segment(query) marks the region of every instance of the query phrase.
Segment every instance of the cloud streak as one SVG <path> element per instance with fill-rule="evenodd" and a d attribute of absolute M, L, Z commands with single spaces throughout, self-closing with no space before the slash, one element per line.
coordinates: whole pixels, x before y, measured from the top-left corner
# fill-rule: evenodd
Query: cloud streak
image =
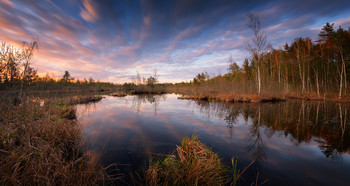
<path fill-rule="evenodd" d="M 83 7 L 80 14 L 83 19 L 87 21 L 93 22 L 97 20 L 98 18 L 98 14 L 95 8 L 93 7 L 97 6 L 93 4 L 93 1 L 89 0 L 84 0 L 83 3 Z"/>
<path fill-rule="evenodd" d="M 24 41 L 36 36 L 40 39 L 39 51 L 35 54 L 34 65 L 41 73 L 52 72 L 60 76 L 65 70 L 69 70 L 74 77 L 81 78 L 91 76 L 95 79 L 118 82 L 130 81 L 130 77 L 138 71 L 145 76 L 150 75 L 156 67 L 160 75 L 160 82 L 172 82 L 189 80 L 198 72 L 207 71 L 211 73 L 225 73 L 227 66 L 227 58 L 232 53 L 236 61 L 241 62 L 248 55 L 243 46 L 252 35 L 246 25 L 248 12 L 254 12 L 262 19 L 264 30 L 268 37 L 268 41 L 276 48 L 287 42 L 291 42 L 295 37 L 310 37 L 316 39 L 319 31 L 326 22 L 335 22 L 335 26 L 341 26 L 347 29 L 350 25 L 350 2 L 345 0 L 327 1 L 302 0 L 292 1 L 279 1 L 269 0 L 262 2 L 257 0 L 246 2 L 217 0 L 219 1 L 199 0 L 158 1 L 135 1 L 125 0 L 117 1 L 99 0 L 44 1 L 30 0 L 24 1 L 14 0 L 0 0 L 0 40 L 19 45 Z"/>

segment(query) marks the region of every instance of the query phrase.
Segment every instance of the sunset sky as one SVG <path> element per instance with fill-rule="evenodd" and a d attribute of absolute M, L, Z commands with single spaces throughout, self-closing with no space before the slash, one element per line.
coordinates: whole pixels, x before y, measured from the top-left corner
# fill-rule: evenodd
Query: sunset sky
<path fill-rule="evenodd" d="M 0 40 L 19 46 L 24 41 L 28 41 L 34 36 L 39 38 L 39 49 L 35 54 L 32 64 L 40 74 L 50 74 L 60 78 L 66 69 L 76 78 L 92 77 L 96 80 L 116 82 L 130 82 L 137 72 L 146 77 L 152 74 L 154 69 L 158 71 L 160 82 L 176 82 L 190 80 L 198 73 L 206 71 L 210 74 L 227 73 L 228 59 L 230 53 L 239 65 L 248 54 L 245 48 L 246 42 L 252 37 L 252 33 L 247 26 L 247 13 L 252 12 L 261 18 L 263 29 L 267 36 L 267 42 L 275 48 L 279 48 L 286 42 L 291 42 L 296 37 L 310 37 L 315 41 L 320 30 L 326 22 L 334 22 L 336 27 L 341 26 L 347 30 L 350 26 L 350 0 L 296 0 L 276 1 L 272 0 L 240 1 L 206 0 L 183 0 L 175 1 L 159 0 L 141 1 L 125 0 L 23 0 L 0 0 Z"/>

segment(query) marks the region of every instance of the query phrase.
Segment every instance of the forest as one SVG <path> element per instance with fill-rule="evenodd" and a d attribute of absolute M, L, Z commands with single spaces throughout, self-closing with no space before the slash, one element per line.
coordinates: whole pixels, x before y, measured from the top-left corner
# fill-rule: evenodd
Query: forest
<path fill-rule="evenodd" d="M 315 99 L 327 99 L 325 98 L 340 99 L 347 98 L 349 93 L 348 86 L 350 67 L 350 29 L 346 30 L 340 27 L 335 29 L 333 23 L 327 23 L 318 35 L 318 40 L 314 41 L 309 38 L 295 38 L 291 44 L 286 43 L 283 48 L 275 49 L 270 45 L 262 44 L 259 54 L 257 47 L 248 49 L 251 54 L 251 58 L 246 58 L 241 66 L 236 63 L 231 54 L 228 60 L 230 63 L 227 74 L 210 77 L 206 72 L 197 74 L 193 80 L 189 83 L 176 83 L 177 86 L 186 88 L 195 87 L 196 90 L 194 94 L 211 95 L 236 94 L 246 94 L 251 95 L 287 97 Z M 258 43 L 256 39 L 253 43 Z"/>

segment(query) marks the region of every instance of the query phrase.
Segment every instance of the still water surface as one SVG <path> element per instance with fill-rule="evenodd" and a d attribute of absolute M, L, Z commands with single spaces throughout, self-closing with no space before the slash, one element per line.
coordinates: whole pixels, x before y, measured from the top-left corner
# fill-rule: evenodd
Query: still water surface
<path fill-rule="evenodd" d="M 84 151 L 89 153 L 95 160 L 104 165 L 117 164 L 118 172 L 128 176 L 130 172 L 141 172 L 151 154 L 173 153 L 183 137 L 195 134 L 199 136 L 200 140 L 221 156 L 225 165 L 229 166 L 232 156 L 238 159 L 239 168 L 242 169 L 253 161 L 254 163 L 243 176 L 242 185 L 249 184 L 255 181 L 258 174 L 260 182 L 268 180 L 265 185 L 348 185 L 350 181 L 350 127 L 348 117 L 350 105 L 346 104 L 323 102 L 297 101 L 290 101 L 274 104 L 265 103 L 261 104 L 249 103 L 251 104 L 203 102 L 177 99 L 178 95 L 169 94 L 165 95 L 150 95 L 128 96 L 124 98 L 119 98 L 107 96 L 98 103 L 78 106 L 78 118 L 83 128 L 83 133 L 86 143 Z"/>

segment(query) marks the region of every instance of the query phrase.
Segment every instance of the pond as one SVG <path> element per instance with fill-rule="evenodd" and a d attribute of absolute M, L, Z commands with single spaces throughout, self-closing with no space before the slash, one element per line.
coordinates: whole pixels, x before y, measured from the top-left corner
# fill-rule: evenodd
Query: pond
<path fill-rule="evenodd" d="M 176 99 L 179 95 L 171 94 L 163 95 L 147 95 L 129 96 L 121 98 L 107 96 L 98 103 L 78 106 L 78 119 L 83 129 L 83 134 L 85 141 L 84 152 L 89 154 L 92 159 L 105 166 L 115 163 L 117 168 L 114 173 L 125 175 L 127 181 L 130 174 L 135 172 L 142 173 L 150 156 L 160 154 L 173 153 L 183 137 L 197 135 L 203 143 L 219 154 L 224 164 L 229 167 L 233 156 L 238 159 L 238 168 L 243 169 L 252 162 L 254 162 L 243 175 L 242 185 L 251 184 L 258 178 L 260 183 L 267 179 L 266 185 L 347 185 L 350 181 L 350 127 L 348 117 L 350 105 L 331 102 L 324 102 L 293 100 L 277 103 L 222 103 Z"/>

